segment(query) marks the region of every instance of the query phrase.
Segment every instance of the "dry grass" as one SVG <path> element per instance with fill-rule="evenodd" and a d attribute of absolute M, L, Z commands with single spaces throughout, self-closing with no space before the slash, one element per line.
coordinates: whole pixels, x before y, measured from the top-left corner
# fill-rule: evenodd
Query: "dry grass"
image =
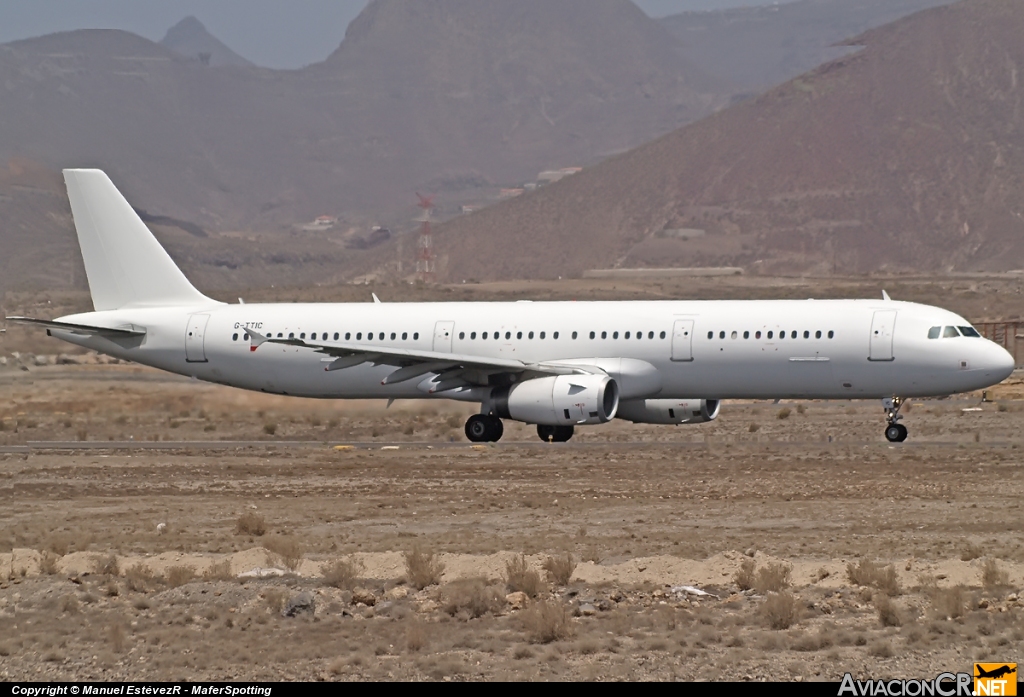
<path fill-rule="evenodd" d="M 55 575 L 58 571 L 58 563 L 59 557 L 52 552 L 44 551 L 41 556 L 40 563 L 40 573 L 47 575 Z"/>
<path fill-rule="evenodd" d="M 409 584 L 418 590 L 440 583 L 446 566 L 440 561 L 434 553 L 425 553 L 417 548 L 405 553 L 406 575 Z"/>
<path fill-rule="evenodd" d="M 288 597 L 286 591 L 281 588 L 270 588 L 263 593 L 263 597 L 269 609 L 275 613 L 279 613 L 283 610 Z"/>
<path fill-rule="evenodd" d="M 505 574 L 505 581 L 509 592 L 522 592 L 531 598 L 535 598 L 543 589 L 543 583 L 538 572 L 530 567 L 523 554 L 514 557 L 506 563 Z"/>
<path fill-rule="evenodd" d="M 62 613 L 73 614 L 77 613 L 79 611 L 80 605 L 76 597 L 71 594 L 62 595 L 59 601 L 59 608 Z"/>
<path fill-rule="evenodd" d="M 565 553 L 564 555 L 548 557 L 544 562 L 542 567 L 547 574 L 549 581 L 560 586 L 564 586 L 569 583 L 577 565 L 576 561 L 571 553 Z"/>
<path fill-rule="evenodd" d="M 782 408 L 777 414 L 777 419 L 782 420 L 788 419 L 791 414 L 791 410 L 788 408 Z"/>
<path fill-rule="evenodd" d="M 128 646 L 129 642 L 128 633 L 123 622 L 119 621 L 115 621 L 107 627 L 107 638 L 112 650 L 116 653 L 123 653 Z"/>
<path fill-rule="evenodd" d="M 97 573 L 110 576 L 120 576 L 120 570 L 119 563 L 115 555 L 108 555 L 100 562 L 97 569 Z"/>
<path fill-rule="evenodd" d="M 795 596 L 787 591 L 769 593 L 759 609 L 760 616 L 765 624 L 770 628 L 776 630 L 788 629 L 799 620 L 799 607 Z"/>
<path fill-rule="evenodd" d="M 961 561 L 972 561 L 979 558 L 983 555 L 983 550 L 977 543 L 969 542 L 962 548 L 960 557 Z"/>
<path fill-rule="evenodd" d="M 261 536 L 266 533 L 267 527 L 265 519 L 260 515 L 251 511 L 249 511 L 240 515 L 236 522 L 236 534 L 255 536 Z"/>
<path fill-rule="evenodd" d="M 532 605 L 522 613 L 522 619 L 527 638 L 534 643 L 548 643 L 568 638 L 573 635 L 574 629 L 570 614 L 565 606 L 556 602 L 540 601 Z"/>
<path fill-rule="evenodd" d="M 442 595 L 443 599 L 442 610 L 451 616 L 464 615 L 468 618 L 474 619 L 489 614 L 495 614 L 501 611 L 506 604 L 504 595 L 499 587 L 494 585 L 484 578 L 459 579 L 443 587 Z"/>
<path fill-rule="evenodd" d="M 262 543 L 264 548 L 278 556 L 286 567 L 293 572 L 297 570 L 302 561 L 304 554 L 304 550 L 301 544 L 296 538 L 290 536 L 276 535 L 266 538 Z"/>
<path fill-rule="evenodd" d="M 982 566 L 982 583 L 984 587 L 992 589 L 1004 587 L 1009 585 L 1009 577 L 1008 573 L 1000 568 L 995 559 L 987 558 Z"/>
<path fill-rule="evenodd" d="M 883 567 L 880 564 L 862 557 L 857 564 L 850 563 L 847 567 L 847 578 L 856 585 L 875 588 L 890 596 L 896 596 L 902 593 L 901 585 L 895 567 L 891 565 Z"/>
<path fill-rule="evenodd" d="M 868 649 L 869 656 L 870 655 L 877 658 L 890 658 L 895 654 L 891 644 L 887 640 L 880 639 L 871 643 Z"/>
<path fill-rule="evenodd" d="M 274 436 L 277 431 L 277 424 L 273 423 L 266 423 L 263 427 L 263 431 L 266 435 L 270 436 Z"/>
<path fill-rule="evenodd" d="M 756 563 L 754 559 L 746 558 L 741 562 L 740 567 L 734 575 L 733 579 L 740 591 L 751 590 L 754 586 Z"/>
<path fill-rule="evenodd" d="M 757 593 L 762 594 L 773 592 L 777 593 L 789 587 L 791 575 L 791 567 L 787 565 L 777 562 L 773 562 L 759 569 L 754 578 L 754 588 Z"/>
<path fill-rule="evenodd" d="M 355 587 L 356 581 L 363 570 L 363 564 L 358 560 L 350 558 L 336 560 L 323 568 L 322 572 L 324 583 L 329 586 L 340 589 L 351 590 Z"/>
<path fill-rule="evenodd" d="M 175 588 L 179 587 L 188 583 L 195 579 L 196 575 L 195 569 L 186 565 L 176 565 L 168 568 L 165 573 L 164 577 L 166 582 L 170 587 Z"/>

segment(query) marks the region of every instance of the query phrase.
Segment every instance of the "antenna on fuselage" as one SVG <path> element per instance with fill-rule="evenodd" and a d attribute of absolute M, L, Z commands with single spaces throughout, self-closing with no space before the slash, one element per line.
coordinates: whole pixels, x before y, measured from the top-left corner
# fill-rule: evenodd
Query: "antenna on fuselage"
<path fill-rule="evenodd" d="M 371 293 L 371 295 L 375 304 L 382 304 L 380 300 L 376 294 L 375 293 Z"/>
<path fill-rule="evenodd" d="M 884 301 L 891 301 L 891 299 L 887 292 L 883 289 L 882 292 L 882 296 Z"/>

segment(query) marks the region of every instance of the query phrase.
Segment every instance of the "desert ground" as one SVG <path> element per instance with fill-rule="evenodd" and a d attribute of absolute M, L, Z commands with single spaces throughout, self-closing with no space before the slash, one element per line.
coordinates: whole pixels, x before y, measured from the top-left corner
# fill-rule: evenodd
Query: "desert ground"
<path fill-rule="evenodd" d="M 727 403 L 718 421 L 701 426 L 659 427 L 615 423 L 583 431 L 568 445 L 546 445 L 526 426 L 512 425 L 499 445 L 472 446 L 460 435 L 466 408 L 436 404 L 319 403 L 271 397 L 188 381 L 132 365 L 66 365 L 0 370 L 0 444 L 0 679 L 287 679 L 640 679 L 837 680 L 848 670 L 859 676 L 932 676 L 943 670 L 966 670 L 974 659 L 1015 660 L 1024 644 L 1020 591 L 1024 576 L 1021 455 L 1024 388 L 1019 378 L 980 395 L 912 403 L 907 416 L 913 439 L 898 447 L 883 442 L 881 406 L 873 403 Z"/>
<path fill-rule="evenodd" d="M 923 677 L 970 669 L 974 660 L 1015 661 L 1024 645 L 1024 525 L 1019 507 L 1024 491 L 1024 373 L 983 393 L 912 402 L 904 411 L 912 438 L 899 446 L 883 441 L 883 409 L 876 402 L 726 402 L 717 421 L 699 426 L 638 426 L 619 422 L 581 430 L 569 444 L 542 444 L 531 427 L 509 423 L 499 445 L 470 445 L 461 432 L 469 407 L 441 402 L 325 402 L 269 396 L 206 384 L 75 352 L 53 340 L 9 326 L 0 381 L 0 680 L 354 680 L 365 679 L 492 680 L 839 680 L 847 670 L 857 677 Z M 952 279 L 947 288 L 903 286 L 898 290 L 928 302 L 948 291 L 948 304 L 970 316 L 1009 317 L 1017 313 L 1016 280 Z M 5 312 L 53 316 L 82 297 L 7 296 Z M 706 293 L 768 295 L 752 279 L 735 279 L 732 292 L 711 278 Z M 577 286 L 527 287 L 534 295 L 602 294 Z M 489 299 L 525 291 L 494 286 L 475 290 Z M 648 288 L 616 291 L 632 298 L 679 292 Z M 460 298 L 464 290 L 419 289 L 414 292 Z M 869 281 L 830 294 L 862 295 Z M 811 294 L 798 282 L 777 294 Z"/>

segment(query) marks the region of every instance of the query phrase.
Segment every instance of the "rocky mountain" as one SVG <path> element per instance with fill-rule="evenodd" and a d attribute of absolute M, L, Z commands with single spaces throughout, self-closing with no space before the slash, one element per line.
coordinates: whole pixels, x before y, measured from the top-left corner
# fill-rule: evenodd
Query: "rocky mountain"
<path fill-rule="evenodd" d="M 952 3 L 953 0 L 798 0 L 794 2 L 702 12 L 687 12 L 660 19 L 661 24 L 677 38 L 681 54 L 708 75 L 741 93 L 758 93 L 851 52 L 851 48 L 835 44 L 923 9 Z"/>
<path fill-rule="evenodd" d="M 924 11 L 872 31 L 848 42 L 863 48 L 772 90 L 536 192 L 450 222 L 435 232 L 435 244 L 447 262 L 445 277 L 452 279 L 553 277 L 601 267 L 739 265 L 753 271 L 845 273 L 879 270 L 1006 270 L 1024 267 L 1024 46 L 1024 5 L 1016 0 L 971 0 Z"/>
<path fill-rule="evenodd" d="M 170 29 L 159 43 L 163 46 L 185 57 L 198 61 L 203 65 L 216 66 L 252 66 L 250 62 L 236 53 L 209 32 L 201 22 L 193 16 L 188 16 Z"/>

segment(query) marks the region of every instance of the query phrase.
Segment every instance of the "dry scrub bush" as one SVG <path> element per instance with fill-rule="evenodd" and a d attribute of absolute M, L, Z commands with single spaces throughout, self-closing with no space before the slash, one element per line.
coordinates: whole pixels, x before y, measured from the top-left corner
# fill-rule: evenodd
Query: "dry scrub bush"
<path fill-rule="evenodd" d="M 748 432 L 752 433 L 756 433 L 760 429 L 760 425 L 756 423 L 750 423 L 748 427 Z"/>
<path fill-rule="evenodd" d="M 222 560 L 211 565 L 203 572 L 203 579 L 207 581 L 224 581 L 233 580 L 235 577 L 232 572 L 230 560 Z"/>
<path fill-rule="evenodd" d="M 903 619 L 902 614 L 899 609 L 889 596 L 883 593 L 876 593 L 874 597 L 874 605 L 878 614 L 879 620 L 883 627 L 900 627 L 903 623 Z"/>
<path fill-rule="evenodd" d="M 1000 569 L 996 561 L 991 558 L 987 558 L 983 564 L 982 569 L 982 582 L 985 588 L 995 588 L 1007 586 L 1009 582 L 1008 572 Z"/>
<path fill-rule="evenodd" d="M 363 564 L 358 560 L 350 558 L 346 559 L 339 559 L 330 564 L 323 569 L 323 579 L 325 584 L 332 587 L 340 589 L 351 590 L 354 588 L 356 580 L 363 569 Z"/>
<path fill-rule="evenodd" d="M 785 564 L 774 562 L 758 570 L 754 578 L 754 589 L 760 594 L 764 594 L 770 592 L 779 592 L 789 587 L 790 583 L 791 568 Z"/>
<path fill-rule="evenodd" d="M 769 628 L 777 630 L 787 629 L 797 622 L 799 618 L 799 608 L 795 596 L 786 590 L 778 593 L 772 592 L 768 594 L 759 611 L 762 619 Z"/>
<path fill-rule="evenodd" d="M 505 578 L 508 590 L 512 592 L 524 592 L 529 598 L 534 598 L 544 589 L 539 573 L 529 567 L 523 554 L 514 557 L 506 563 Z"/>
<path fill-rule="evenodd" d="M 803 633 L 796 637 L 792 643 L 791 648 L 794 650 L 804 652 L 812 652 L 830 648 L 833 644 L 833 639 L 824 629 L 820 629 L 817 633 L 811 634 L 807 633 Z"/>
<path fill-rule="evenodd" d="M 434 553 L 424 553 L 417 548 L 405 553 L 406 571 L 408 583 L 418 590 L 422 590 L 428 586 L 440 583 L 446 566 L 438 559 Z"/>
<path fill-rule="evenodd" d="M 287 598 L 287 594 L 285 590 L 280 588 L 270 588 L 263 595 L 269 609 L 275 613 L 280 613 L 284 608 Z"/>
<path fill-rule="evenodd" d="M 129 590 L 136 592 L 148 592 L 152 587 L 156 579 L 152 572 L 140 563 L 133 566 L 126 571 L 125 577 Z"/>
<path fill-rule="evenodd" d="M 410 651 L 417 652 L 425 648 L 428 643 L 428 635 L 426 626 L 420 620 L 412 620 L 406 629 L 406 646 Z"/>
<path fill-rule="evenodd" d="M 734 580 L 739 590 L 744 591 L 752 589 L 754 585 L 756 563 L 753 559 L 747 558 L 742 561 L 739 568 L 734 576 Z"/>
<path fill-rule="evenodd" d="M 894 652 L 890 643 L 884 640 L 877 640 L 870 645 L 867 652 L 872 656 L 880 658 L 888 658 L 893 656 Z"/>
<path fill-rule="evenodd" d="M 548 557 L 543 564 L 543 568 L 548 576 L 548 580 L 560 586 L 564 586 L 569 583 L 577 565 L 576 561 L 571 553 L 567 553 L 561 556 Z"/>
<path fill-rule="evenodd" d="M 446 585 L 443 590 L 444 601 L 441 609 L 452 617 L 464 612 L 472 619 L 478 618 L 488 614 L 495 614 L 501 611 L 506 603 L 504 596 L 499 587 L 493 585 L 483 578 L 472 578 L 458 580 Z"/>
<path fill-rule="evenodd" d="M 974 543 L 967 543 L 962 550 L 960 557 L 961 561 L 972 561 L 981 557 L 983 553 L 983 551 L 980 546 Z"/>
<path fill-rule="evenodd" d="M 540 601 L 534 604 L 522 613 L 523 624 L 528 639 L 534 643 L 548 643 L 570 637 L 573 633 L 573 627 L 570 615 L 565 606 L 555 602 Z"/>
<path fill-rule="evenodd" d="M 273 423 L 266 423 L 263 427 L 263 431 L 266 435 L 271 436 L 275 436 L 277 429 L 277 425 Z"/>
<path fill-rule="evenodd" d="M 62 613 L 73 614 L 79 612 L 79 603 L 76 597 L 71 594 L 66 594 L 59 599 L 59 608 Z"/>
<path fill-rule="evenodd" d="M 191 567 L 184 565 L 177 565 L 168 568 L 165 573 L 165 580 L 168 585 L 173 588 L 177 588 L 190 582 L 195 578 L 196 574 L 195 570 Z"/>
<path fill-rule="evenodd" d="M 42 554 L 40 561 L 40 573 L 47 575 L 55 575 L 58 571 L 57 563 L 59 558 L 56 554 L 47 551 Z"/>
<path fill-rule="evenodd" d="M 99 574 L 111 576 L 120 576 L 120 567 L 116 556 L 112 555 L 107 555 L 100 563 L 97 570 Z"/>
<path fill-rule="evenodd" d="M 127 648 L 128 642 L 128 635 L 123 622 L 116 621 L 108 626 L 107 637 L 112 648 L 115 653 L 121 653 Z"/>
<path fill-rule="evenodd" d="M 266 539 L 263 543 L 264 548 L 280 557 L 283 564 L 291 571 L 296 571 L 301 563 L 304 553 L 302 546 L 295 538 L 288 536 L 274 536 Z"/>
<path fill-rule="evenodd" d="M 861 558 L 855 566 L 852 562 L 847 565 L 847 577 L 853 583 L 860 586 L 873 587 L 890 596 L 900 595 L 902 591 L 895 567 L 891 565 L 884 567 L 873 561 Z"/>
<path fill-rule="evenodd" d="M 777 418 L 780 420 L 784 420 L 788 418 L 791 414 L 791 410 L 788 408 L 782 408 L 777 414 Z"/>
<path fill-rule="evenodd" d="M 241 515 L 236 522 L 236 534 L 256 536 L 261 536 L 265 534 L 267 530 L 266 521 L 262 516 L 256 513 L 250 511 Z"/>
<path fill-rule="evenodd" d="M 935 609 L 939 616 L 949 619 L 956 619 L 961 617 L 965 614 L 967 601 L 965 590 L 963 586 L 957 585 L 957 586 L 943 589 L 937 588 L 933 589 L 931 593 L 931 600 L 933 608 Z"/>

